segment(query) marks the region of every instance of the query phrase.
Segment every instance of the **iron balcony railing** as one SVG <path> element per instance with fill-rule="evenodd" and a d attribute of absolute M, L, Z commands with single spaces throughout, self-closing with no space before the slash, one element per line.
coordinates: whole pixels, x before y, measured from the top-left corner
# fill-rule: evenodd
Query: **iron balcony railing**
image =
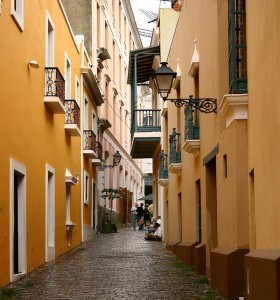
<path fill-rule="evenodd" d="M 167 154 L 165 154 L 163 150 L 162 150 L 159 156 L 160 163 L 159 174 L 159 179 L 168 179 L 168 165 Z"/>
<path fill-rule="evenodd" d="M 96 144 L 96 146 L 97 158 L 102 161 L 102 150 L 103 152 L 102 144 L 101 143 L 97 141 Z"/>
<path fill-rule="evenodd" d="M 132 133 L 137 132 L 159 132 L 161 131 L 160 120 L 160 110 L 148 109 L 138 109 L 133 111 Z"/>
<path fill-rule="evenodd" d="M 176 130 L 174 127 L 172 133 L 169 137 L 170 153 L 170 164 L 179 163 L 181 163 L 181 147 L 180 138 L 181 134 L 176 132 Z"/>
<path fill-rule="evenodd" d="M 96 141 L 96 137 L 95 133 L 91 130 L 84 130 L 84 150 L 91 150 L 95 152 L 96 152 L 97 147 L 96 146 L 97 142 Z"/>
<path fill-rule="evenodd" d="M 59 98 L 63 105 L 64 107 L 65 101 L 65 81 L 58 68 L 56 67 L 46 67 L 45 70 L 46 77 L 45 86 L 45 96 L 55 96 Z"/>
<path fill-rule="evenodd" d="M 80 127 L 80 109 L 76 101 L 74 100 L 65 100 L 66 111 L 65 120 L 66 118 L 65 123 L 68 124 L 76 124 L 79 129 Z"/>
<path fill-rule="evenodd" d="M 228 36 L 229 58 L 229 93 L 247 93 L 247 62 L 246 39 L 246 21 L 245 0 L 229 0 L 228 13 Z"/>
<path fill-rule="evenodd" d="M 200 139 L 199 119 L 198 113 L 197 109 L 193 109 L 193 107 L 191 106 L 187 106 L 184 111 L 185 117 L 185 141 L 188 140 L 196 140 Z"/>
<path fill-rule="evenodd" d="M 144 180 L 145 184 L 146 185 L 153 185 L 153 179 L 152 174 L 149 174 L 149 175 L 145 177 L 145 182 Z"/>

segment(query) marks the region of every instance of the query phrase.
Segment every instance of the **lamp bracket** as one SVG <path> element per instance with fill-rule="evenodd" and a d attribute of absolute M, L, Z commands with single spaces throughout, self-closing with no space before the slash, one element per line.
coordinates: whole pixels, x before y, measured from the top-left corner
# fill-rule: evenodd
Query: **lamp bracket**
<path fill-rule="evenodd" d="M 170 101 L 174 103 L 176 107 L 189 106 L 190 106 L 204 113 L 217 113 L 217 100 L 214 98 L 193 98 L 190 94 L 189 98 L 169 99 L 164 99 L 164 101 Z"/>

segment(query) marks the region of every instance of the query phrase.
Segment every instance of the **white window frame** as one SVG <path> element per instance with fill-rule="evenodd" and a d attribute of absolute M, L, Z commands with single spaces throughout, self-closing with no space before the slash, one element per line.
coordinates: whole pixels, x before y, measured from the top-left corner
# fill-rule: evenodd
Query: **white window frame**
<path fill-rule="evenodd" d="M 81 104 L 81 87 L 79 79 L 77 75 L 75 73 L 75 99 L 76 101 L 80 108 Z"/>
<path fill-rule="evenodd" d="M 89 188 L 90 182 L 89 173 L 86 171 L 84 171 L 84 204 L 89 204 Z"/>
<path fill-rule="evenodd" d="M 66 100 L 70 100 L 72 99 L 71 97 L 72 93 L 71 88 L 71 62 L 69 57 L 67 53 L 65 51 L 65 71 L 64 75 L 65 81 L 65 98 Z"/>
<path fill-rule="evenodd" d="M 46 40 L 45 38 L 46 52 L 45 61 L 46 67 L 54 67 L 54 43 L 55 45 L 54 37 L 55 31 L 54 22 L 53 22 L 49 12 L 47 10 L 46 13 Z M 51 29 L 50 31 L 48 30 Z"/>
<path fill-rule="evenodd" d="M 26 167 L 20 163 L 15 160 L 11 158 L 10 161 L 10 281 L 12 282 L 19 279 L 27 273 L 27 253 L 26 230 Z M 19 253 L 19 265 L 20 273 L 14 275 L 14 262 L 13 258 L 14 244 L 14 240 L 13 236 L 14 232 L 14 174 L 15 172 L 19 173 L 22 177 L 21 183 L 18 187 L 19 201 L 18 205 L 19 211 L 19 239 L 18 241 L 20 246 Z"/>
<path fill-rule="evenodd" d="M 51 166 L 47 164 L 46 163 L 45 172 L 45 238 L 46 236 L 45 243 L 45 261 L 48 262 L 54 259 L 55 257 L 55 169 Z M 49 182 L 49 174 L 53 175 L 52 176 L 52 178 Z"/>
<path fill-rule="evenodd" d="M 22 32 L 24 29 L 24 0 L 11 0 L 11 15 L 19 28 Z M 16 10 L 15 7 L 15 3 L 16 5 Z"/>

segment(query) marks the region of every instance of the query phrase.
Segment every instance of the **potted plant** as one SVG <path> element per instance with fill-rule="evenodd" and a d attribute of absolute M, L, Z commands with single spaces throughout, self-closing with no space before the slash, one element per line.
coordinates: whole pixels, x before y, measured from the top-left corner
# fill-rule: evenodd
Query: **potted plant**
<path fill-rule="evenodd" d="M 110 202 L 111 209 L 110 211 L 110 215 L 108 218 L 108 213 L 105 213 L 105 214 L 102 219 L 101 230 L 101 232 L 106 233 L 108 233 L 117 232 L 117 228 L 115 224 L 113 223 L 111 223 L 112 212 L 112 208 L 113 200 L 116 199 L 122 198 L 121 193 L 122 195 L 122 191 L 120 188 L 116 189 L 110 188 L 106 188 L 101 191 L 101 198 L 103 198 L 105 200 L 109 200 Z"/>

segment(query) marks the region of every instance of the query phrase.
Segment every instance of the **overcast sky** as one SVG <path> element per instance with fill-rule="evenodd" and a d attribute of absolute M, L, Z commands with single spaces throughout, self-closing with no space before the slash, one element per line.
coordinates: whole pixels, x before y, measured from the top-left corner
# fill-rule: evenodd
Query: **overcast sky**
<path fill-rule="evenodd" d="M 147 23 L 151 20 L 144 14 L 139 10 L 142 9 L 148 12 L 152 12 L 158 14 L 160 6 L 161 7 L 170 7 L 171 3 L 169 1 L 151 0 L 130 0 L 131 4 L 138 28 L 143 29 L 152 30 L 156 24 L 155 22 L 149 23 Z M 148 38 L 141 36 L 142 42 L 144 47 L 146 47 L 150 45 L 150 38 Z"/>

